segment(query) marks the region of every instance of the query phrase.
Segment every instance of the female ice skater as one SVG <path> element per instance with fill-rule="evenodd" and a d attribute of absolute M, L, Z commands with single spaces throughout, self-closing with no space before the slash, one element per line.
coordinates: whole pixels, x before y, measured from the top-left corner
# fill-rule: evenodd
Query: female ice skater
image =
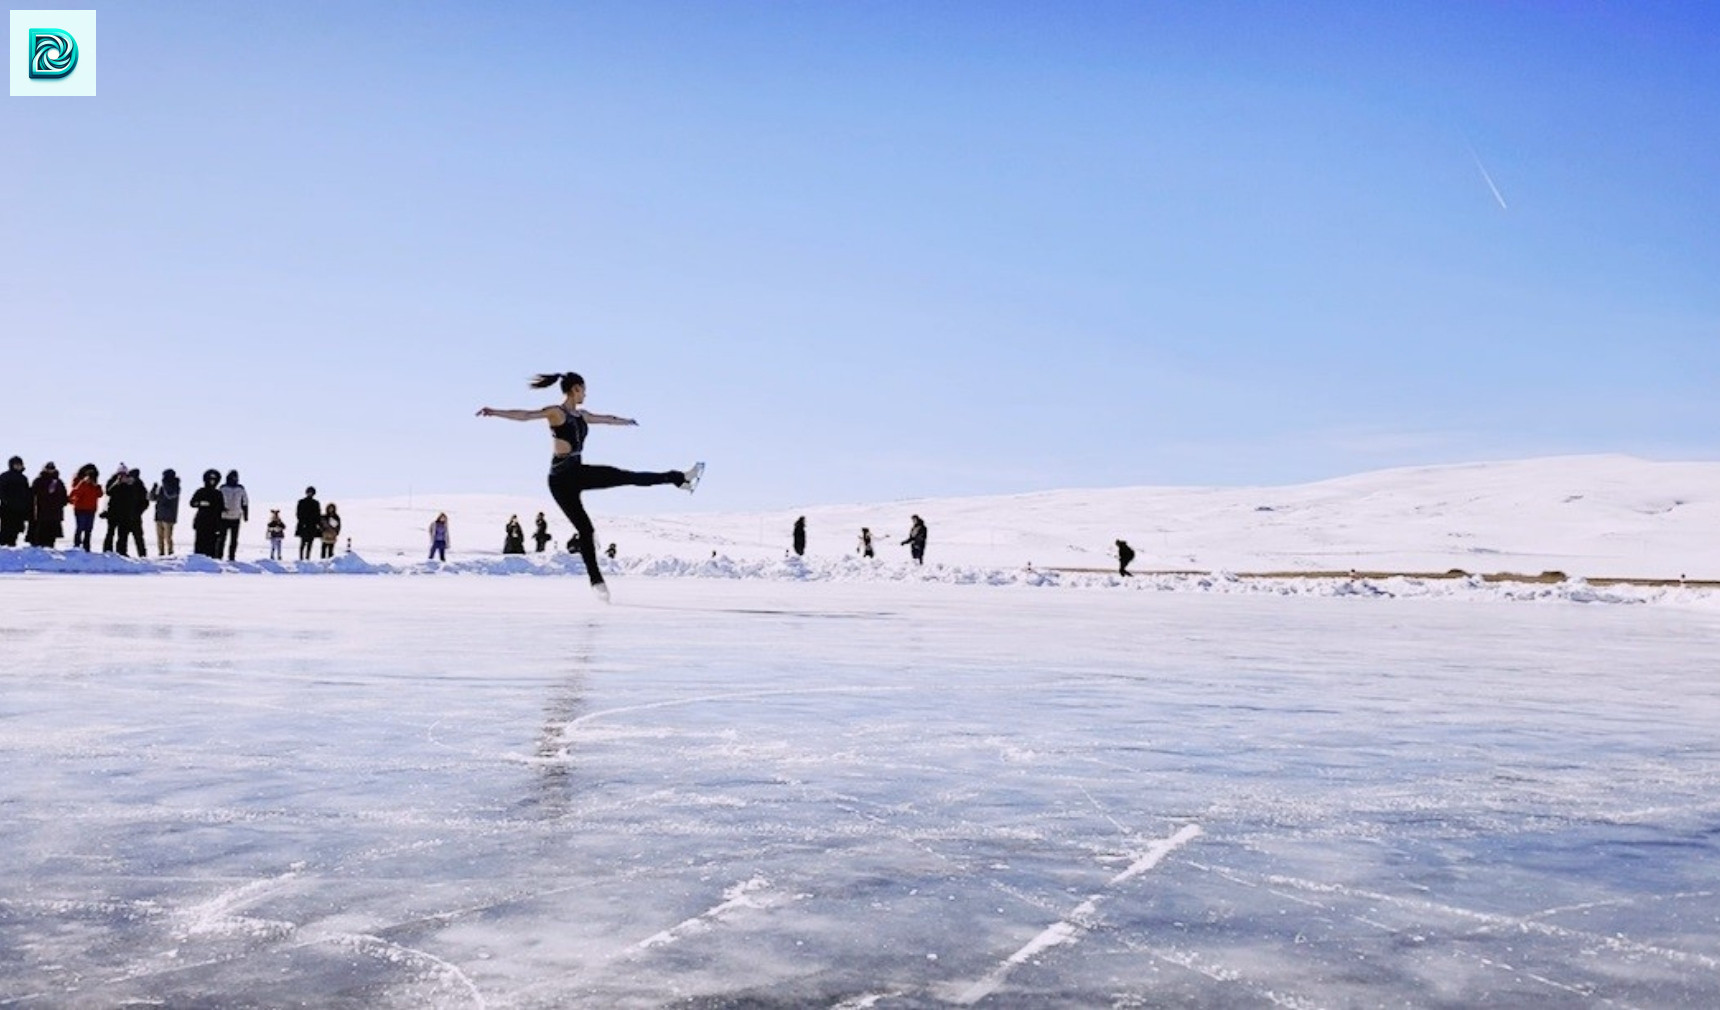
<path fill-rule="evenodd" d="M 589 412 L 580 407 L 586 396 L 585 381 L 578 373 L 537 374 L 530 386 L 537 390 L 557 384 L 564 395 L 563 403 L 534 410 L 481 408 L 477 415 L 519 421 L 546 420 L 553 438 L 553 453 L 548 479 L 550 493 L 576 529 L 579 539 L 579 550 L 595 593 L 606 603 L 611 598 L 597 563 L 597 543 L 592 522 L 580 500 L 583 491 L 625 486 L 646 486 L 672 484 L 692 493 L 701 479 L 705 463 L 699 462 L 684 470 L 650 473 L 626 471 L 611 467 L 583 463 L 582 456 L 584 442 L 591 424 L 636 426 L 637 420 Z"/>

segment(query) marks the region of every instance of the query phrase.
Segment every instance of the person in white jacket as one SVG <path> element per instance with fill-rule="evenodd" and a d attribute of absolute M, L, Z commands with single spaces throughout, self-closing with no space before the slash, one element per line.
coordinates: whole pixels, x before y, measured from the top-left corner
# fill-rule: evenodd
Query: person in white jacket
<path fill-rule="evenodd" d="M 248 520 L 248 496 L 236 470 L 230 470 L 220 489 L 224 505 L 221 517 L 221 535 L 229 562 L 236 560 L 236 547 L 241 523 Z"/>

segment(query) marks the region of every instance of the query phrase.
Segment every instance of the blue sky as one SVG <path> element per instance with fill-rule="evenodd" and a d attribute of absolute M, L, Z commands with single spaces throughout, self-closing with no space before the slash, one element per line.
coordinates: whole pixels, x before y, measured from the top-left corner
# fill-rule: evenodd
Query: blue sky
<path fill-rule="evenodd" d="M 3 447 L 30 463 L 239 468 L 259 496 L 284 499 L 313 482 L 331 499 L 427 491 L 538 493 L 548 453 L 547 433 L 472 413 L 550 402 L 524 383 L 535 370 L 579 369 L 590 380 L 589 408 L 639 417 L 640 429 L 598 429 L 587 458 L 647 470 L 708 459 L 711 474 L 692 505 L 728 509 L 1083 486 L 1291 483 L 1388 466 L 1587 452 L 1720 459 L 1720 229 L 1720 12 L 1708 5 L 1584 3 L 632 3 L 602 4 L 132 4 L 100 8 L 100 97 L 80 100 L 5 99 L 0 160 L 10 241 L 0 251 Z M 605 492 L 599 513 L 683 508 L 689 500 L 645 490 Z"/>

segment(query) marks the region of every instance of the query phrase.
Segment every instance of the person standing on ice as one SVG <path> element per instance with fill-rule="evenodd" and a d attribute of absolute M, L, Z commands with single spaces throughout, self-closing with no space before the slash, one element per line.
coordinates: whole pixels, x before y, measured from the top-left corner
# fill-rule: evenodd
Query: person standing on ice
<path fill-rule="evenodd" d="M 324 513 L 319 520 L 319 534 L 321 541 L 320 559 L 330 559 L 334 557 L 335 549 L 343 524 L 335 503 L 327 503 Z"/>
<path fill-rule="evenodd" d="M 219 560 L 221 553 L 221 515 L 226 503 L 218 487 L 220 475 L 216 469 L 209 469 L 202 474 L 202 486 L 194 492 L 188 503 L 193 512 L 194 550 L 196 554 Z"/>
<path fill-rule="evenodd" d="M 32 513 L 32 503 L 31 483 L 25 472 L 25 464 L 21 457 L 13 455 L 8 462 L 8 469 L 0 475 L 0 546 L 16 547 L 19 535 L 23 533 Z"/>
<path fill-rule="evenodd" d="M 1119 563 L 1119 574 L 1124 577 L 1129 577 L 1131 573 L 1127 569 L 1137 554 L 1122 538 L 1115 541 Z"/>
<path fill-rule="evenodd" d="M 295 512 L 295 535 L 299 540 L 299 560 L 306 561 L 311 560 L 313 547 L 321 537 L 322 506 L 316 499 L 316 490 L 314 486 L 306 487 L 305 496 L 296 503 Z"/>
<path fill-rule="evenodd" d="M 86 464 L 78 470 L 68 497 L 74 513 L 74 529 L 73 548 L 82 547 L 87 553 L 91 551 L 91 541 L 98 504 L 104 492 L 99 482 L 99 473 L 93 464 Z"/>
<path fill-rule="evenodd" d="M 480 408 L 477 415 L 519 421 L 546 420 L 554 441 L 548 483 L 551 495 L 573 525 L 580 538 L 580 553 L 594 592 L 607 603 L 610 594 L 598 566 L 595 530 L 580 496 L 586 491 L 625 486 L 674 485 L 692 493 L 702 477 L 704 463 L 698 462 L 684 470 L 657 472 L 636 472 L 585 463 L 582 458 L 584 442 L 591 424 L 637 426 L 637 420 L 585 411 L 581 406 L 586 396 L 586 381 L 576 372 L 538 374 L 530 384 L 535 390 L 557 385 L 565 398 L 562 403 L 533 410 Z"/>
<path fill-rule="evenodd" d="M 266 527 L 266 532 L 270 547 L 270 560 L 283 560 L 283 547 L 286 531 L 285 521 L 281 518 L 279 509 L 270 509 L 271 515 Z"/>
<path fill-rule="evenodd" d="M 445 512 L 439 514 L 429 527 L 430 547 L 429 558 L 446 562 L 446 551 L 450 543 L 448 518 Z"/>
<path fill-rule="evenodd" d="M 239 480 L 239 475 L 236 469 L 228 472 L 226 479 L 220 490 L 225 503 L 221 518 L 228 561 L 235 560 L 237 542 L 241 523 L 248 520 L 248 494 Z"/>
<path fill-rule="evenodd" d="M 804 556 L 806 545 L 806 518 L 802 515 L 794 522 L 792 533 L 792 542 L 794 554 L 798 557 Z"/>
<path fill-rule="evenodd" d="M 512 515 L 505 526 L 504 546 L 502 550 L 502 554 L 525 554 L 525 548 L 523 527 L 518 520 L 517 515 Z"/>
<path fill-rule="evenodd" d="M 45 464 L 37 479 L 31 484 L 33 503 L 32 517 L 27 535 L 27 542 L 32 546 L 51 549 L 63 534 L 64 509 L 69 499 L 67 487 L 61 479 L 54 463 L 50 461 Z"/>
<path fill-rule="evenodd" d="M 164 469 L 160 482 L 150 488 L 149 496 L 154 505 L 154 518 L 158 543 L 158 553 L 163 556 L 174 555 L 173 529 L 177 522 L 181 492 L 181 482 L 173 468 Z"/>
<path fill-rule="evenodd" d="M 143 531 L 143 517 L 148 509 L 148 493 L 141 482 L 141 471 L 133 469 L 121 472 L 109 491 L 108 507 L 109 525 L 115 534 L 115 547 L 122 556 L 128 554 L 128 541 L 135 543 L 139 558 L 147 556 Z"/>
<path fill-rule="evenodd" d="M 535 521 L 535 530 L 533 536 L 537 553 L 543 553 L 547 545 L 553 538 L 548 530 L 548 524 L 545 514 L 540 511 L 537 515 Z"/>
<path fill-rule="evenodd" d="M 869 528 L 863 527 L 860 533 L 858 552 L 865 558 L 875 558 L 872 534 Z"/>
<path fill-rule="evenodd" d="M 908 537 L 900 543 L 910 546 L 912 558 L 917 564 L 923 564 L 923 558 L 928 537 L 927 527 L 923 520 L 917 515 L 912 515 L 911 520 L 911 527 Z"/>

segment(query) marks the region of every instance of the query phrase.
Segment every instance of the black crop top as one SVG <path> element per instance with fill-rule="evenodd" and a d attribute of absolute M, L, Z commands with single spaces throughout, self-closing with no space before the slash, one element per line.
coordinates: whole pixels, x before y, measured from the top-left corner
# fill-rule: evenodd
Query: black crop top
<path fill-rule="evenodd" d="M 551 429 L 553 436 L 571 446 L 570 455 L 577 456 L 581 454 L 589 426 L 585 418 L 576 412 L 563 407 L 564 421 L 559 425 L 553 425 Z"/>

